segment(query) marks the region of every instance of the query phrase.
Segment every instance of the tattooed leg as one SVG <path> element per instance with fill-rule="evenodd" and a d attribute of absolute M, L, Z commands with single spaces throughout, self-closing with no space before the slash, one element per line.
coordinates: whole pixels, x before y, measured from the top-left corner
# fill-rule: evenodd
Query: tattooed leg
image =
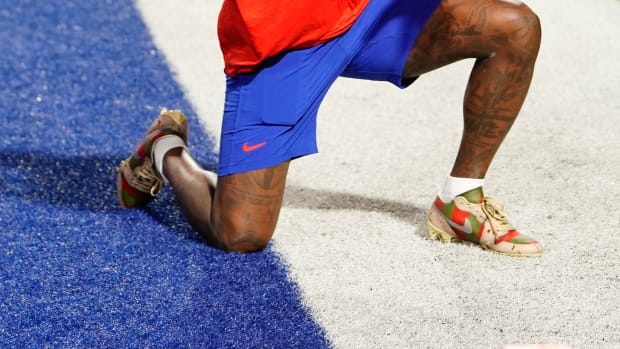
<path fill-rule="evenodd" d="M 510 1 L 490 0 L 444 0 L 429 20 L 411 51 L 403 74 L 404 78 L 414 77 L 465 58 L 476 58 L 469 80 L 464 99 L 464 129 L 458 154 L 451 175 L 457 177 L 484 178 L 494 156 L 500 145 L 514 122 L 527 94 L 540 44 L 540 24 L 537 16 L 525 5 Z"/>
<path fill-rule="evenodd" d="M 226 250 L 245 251 L 254 251 L 264 248 L 271 239 L 278 219 L 285 187 L 285 181 L 289 165 L 289 161 L 273 167 L 220 177 L 218 183 L 214 201 L 213 216 L 214 226 Z"/>
<path fill-rule="evenodd" d="M 288 169 L 288 162 L 269 168 L 220 177 L 216 188 L 209 180 L 206 172 L 184 151 L 177 149 L 167 153 L 164 165 L 165 175 L 169 180 L 182 211 L 193 228 L 201 234 L 211 245 L 228 251 L 249 252 L 261 250 L 269 243 L 275 229 L 282 202 L 286 177 Z"/>

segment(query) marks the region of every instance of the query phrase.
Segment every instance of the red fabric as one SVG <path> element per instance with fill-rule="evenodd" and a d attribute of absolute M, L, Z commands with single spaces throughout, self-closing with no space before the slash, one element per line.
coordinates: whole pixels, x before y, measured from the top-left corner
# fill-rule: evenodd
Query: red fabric
<path fill-rule="evenodd" d="M 250 72 L 263 61 L 285 50 L 311 47 L 329 40 L 348 30 L 364 9 L 369 0 L 224 0 L 219 16 L 218 25 L 218 34 L 225 63 L 225 72 L 232 76 L 242 73 Z"/>

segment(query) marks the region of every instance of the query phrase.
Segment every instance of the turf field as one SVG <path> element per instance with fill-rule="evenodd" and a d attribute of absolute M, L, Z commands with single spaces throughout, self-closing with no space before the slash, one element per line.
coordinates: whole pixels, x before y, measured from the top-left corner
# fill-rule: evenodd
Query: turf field
<path fill-rule="evenodd" d="M 506 343 L 564 343 L 576 348 L 620 348 L 620 216 L 615 202 L 620 195 L 620 99 L 620 74 L 615 67 L 620 59 L 620 2 L 611 0 L 579 1 L 533 0 L 528 4 L 539 13 L 543 24 L 543 45 L 529 98 L 487 177 L 487 192 L 499 197 L 515 225 L 544 242 L 545 256 L 533 259 L 515 259 L 493 255 L 471 246 L 442 244 L 425 238 L 425 212 L 448 171 L 460 136 L 460 103 L 471 62 L 467 61 L 428 75 L 403 92 L 387 84 L 343 79 L 337 82 L 321 109 L 319 120 L 319 154 L 297 160 L 291 166 L 285 205 L 274 241 L 264 252 L 249 255 L 225 254 L 208 246 L 185 222 L 168 187 L 144 210 L 121 210 L 115 200 L 116 165 L 130 153 L 162 106 L 184 109 L 190 121 L 190 150 L 207 169 L 216 166 L 219 119 L 223 106 L 224 75 L 214 27 L 220 0 L 169 2 L 161 0 L 69 1 L 0 0 L 0 120 L 0 347 L 141 348 L 147 347 L 250 348 L 497 348 Z"/>

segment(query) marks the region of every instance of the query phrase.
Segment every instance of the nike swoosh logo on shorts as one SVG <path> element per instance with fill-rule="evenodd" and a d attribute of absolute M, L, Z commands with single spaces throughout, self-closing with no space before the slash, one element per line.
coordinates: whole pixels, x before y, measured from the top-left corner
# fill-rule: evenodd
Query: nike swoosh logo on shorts
<path fill-rule="evenodd" d="M 247 152 L 251 152 L 260 148 L 267 144 L 266 140 L 262 142 L 253 145 L 249 145 L 246 141 L 243 145 L 243 151 L 247 153 Z"/>

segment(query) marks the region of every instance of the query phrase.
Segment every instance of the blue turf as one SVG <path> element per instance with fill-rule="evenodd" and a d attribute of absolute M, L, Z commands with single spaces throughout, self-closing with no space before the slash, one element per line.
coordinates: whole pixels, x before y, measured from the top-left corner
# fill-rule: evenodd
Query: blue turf
<path fill-rule="evenodd" d="M 226 347 L 321 348 L 329 346 L 324 333 L 301 303 L 299 293 L 278 256 L 269 250 L 250 255 L 226 254 L 207 246 L 184 221 L 168 188 L 146 210 L 122 210 L 115 200 L 116 165 L 129 154 L 162 105 L 185 110 L 190 120 L 190 149 L 202 164 L 213 169 L 216 162 L 211 141 L 199 127 L 197 118 L 153 42 L 131 1 L 1 0 L 0 5 L 0 229 L 0 347 Z"/>

